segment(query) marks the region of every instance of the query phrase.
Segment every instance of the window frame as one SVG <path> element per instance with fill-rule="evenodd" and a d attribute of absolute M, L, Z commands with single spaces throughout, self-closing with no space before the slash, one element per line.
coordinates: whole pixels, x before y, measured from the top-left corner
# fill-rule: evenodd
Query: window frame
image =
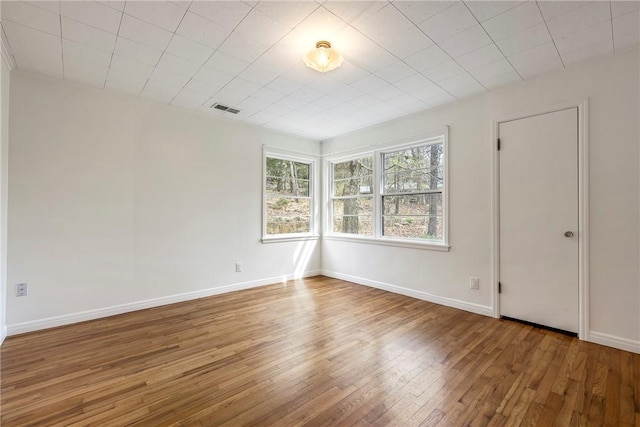
<path fill-rule="evenodd" d="M 318 176 L 317 157 L 264 146 L 263 148 L 262 167 L 262 243 L 268 243 L 294 241 L 309 240 L 314 240 L 319 238 L 318 227 Z M 299 198 L 309 199 L 310 209 L 310 228 L 308 232 L 303 232 L 280 234 L 267 234 L 267 202 L 268 198 L 267 187 L 267 158 L 296 162 L 309 165 L 309 196 Z"/>
<path fill-rule="evenodd" d="M 448 127 L 411 137 L 390 141 L 384 144 L 380 144 L 380 148 L 356 150 L 352 150 L 347 154 L 326 157 L 325 174 L 326 172 L 325 186 L 327 190 L 325 194 L 326 218 L 323 237 L 329 240 L 336 240 L 405 247 L 441 251 L 446 251 L 450 250 L 449 239 L 449 161 L 449 146 Z M 442 241 L 416 239 L 382 235 L 383 208 L 382 204 L 383 190 L 383 169 L 382 160 L 384 154 L 392 153 L 403 149 L 441 143 L 443 147 L 442 223 Z M 374 164 L 373 183 L 373 235 L 368 236 L 333 231 L 333 164 L 360 158 L 369 155 L 373 155 Z"/>

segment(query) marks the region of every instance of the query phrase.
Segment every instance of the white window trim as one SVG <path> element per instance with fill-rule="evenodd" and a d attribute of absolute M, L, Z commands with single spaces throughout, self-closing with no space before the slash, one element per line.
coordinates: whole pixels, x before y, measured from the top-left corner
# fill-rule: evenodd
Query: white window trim
<path fill-rule="evenodd" d="M 325 215 L 323 239 L 412 248 L 440 251 L 449 251 L 449 189 L 450 185 L 449 178 L 449 128 L 445 127 L 426 133 L 393 141 L 393 145 L 388 145 L 375 149 L 349 150 L 348 154 L 343 153 L 333 156 L 329 155 L 325 157 L 323 168 L 324 181 L 323 204 Z M 442 192 L 443 200 L 443 242 L 423 241 L 416 239 L 382 236 L 382 185 L 381 164 L 382 154 L 397 151 L 401 149 L 429 143 L 429 140 L 436 144 L 442 138 L 444 158 L 443 167 L 444 187 Z M 372 237 L 338 232 L 333 232 L 332 189 L 332 164 L 373 154 L 374 160 L 374 170 L 373 181 L 374 191 L 373 198 L 374 210 L 373 214 L 374 220 Z"/>
<path fill-rule="evenodd" d="M 263 146 L 262 182 L 262 235 L 261 242 L 266 243 L 289 242 L 311 240 L 316 240 L 320 237 L 318 228 L 319 222 L 318 196 L 319 192 L 319 175 L 318 158 L 314 156 L 301 153 L 296 153 L 272 147 Z M 267 157 L 304 163 L 310 165 L 310 187 L 309 191 L 310 207 L 310 232 L 296 233 L 267 235 L 267 188 L 266 184 L 267 168 Z"/>

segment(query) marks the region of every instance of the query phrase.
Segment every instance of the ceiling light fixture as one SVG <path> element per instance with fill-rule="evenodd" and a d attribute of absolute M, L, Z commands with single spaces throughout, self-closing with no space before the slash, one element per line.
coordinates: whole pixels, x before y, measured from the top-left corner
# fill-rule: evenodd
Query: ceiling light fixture
<path fill-rule="evenodd" d="M 325 72 L 333 70 L 339 67 L 342 63 L 343 59 L 339 52 L 331 48 L 331 43 L 327 41 L 318 41 L 315 48 L 306 53 L 303 57 L 303 61 L 308 67 L 320 72 Z"/>

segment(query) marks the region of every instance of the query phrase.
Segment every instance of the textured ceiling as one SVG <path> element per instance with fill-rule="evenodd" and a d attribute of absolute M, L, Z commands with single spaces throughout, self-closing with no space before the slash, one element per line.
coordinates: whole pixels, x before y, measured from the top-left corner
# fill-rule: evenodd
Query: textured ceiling
<path fill-rule="evenodd" d="M 138 96 L 142 98 L 316 139 L 324 139 L 490 90 L 509 83 L 637 47 L 640 42 L 640 1 L 264 1 L 1 1 L 3 36 L 18 69 Z M 324 74 L 306 68 L 300 57 L 319 40 L 329 40 L 346 58 L 341 68 Z M 216 102 L 241 110 L 237 115 L 209 108 Z"/>

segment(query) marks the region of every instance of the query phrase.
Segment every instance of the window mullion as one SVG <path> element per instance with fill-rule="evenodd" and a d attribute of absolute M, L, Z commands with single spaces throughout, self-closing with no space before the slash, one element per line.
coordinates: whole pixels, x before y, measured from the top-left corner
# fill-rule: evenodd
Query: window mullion
<path fill-rule="evenodd" d="M 444 190 L 440 189 L 437 189 L 433 190 L 426 190 L 407 192 L 386 192 L 382 191 L 380 196 L 411 196 L 415 195 L 436 194 L 442 194 Z"/>
<path fill-rule="evenodd" d="M 331 199 L 334 200 L 340 200 L 358 198 L 371 198 L 374 196 L 371 194 L 366 194 L 364 195 L 359 195 L 339 196 L 332 196 Z"/>
<path fill-rule="evenodd" d="M 373 205 L 374 227 L 374 238 L 380 238 L 382 234 L 382 176 L 384 172 L 382 166 L 382 154 L 377 151 L 372 155 L 374 156 L 373 193 L 373 197 L 374 201 Z"/>

